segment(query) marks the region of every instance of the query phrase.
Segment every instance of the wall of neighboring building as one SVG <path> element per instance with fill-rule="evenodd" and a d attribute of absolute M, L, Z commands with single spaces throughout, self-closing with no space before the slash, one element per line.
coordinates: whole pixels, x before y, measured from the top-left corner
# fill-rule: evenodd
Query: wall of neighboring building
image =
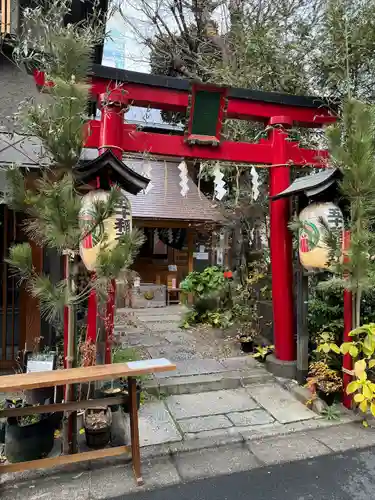
<path fill-rule="evenodd" d="M 28 98 L 34 97 L 38 99 L 39 95 L 32 76 L 27 74 L 25 70 L 18 68 L 14 62 L 10 59 L 10 49 L 3 54 L 0 51 L 0 127 L 4 127 L 5 130 L 14 131 L 14 121 L 12 118 L 22 101 Z"/>

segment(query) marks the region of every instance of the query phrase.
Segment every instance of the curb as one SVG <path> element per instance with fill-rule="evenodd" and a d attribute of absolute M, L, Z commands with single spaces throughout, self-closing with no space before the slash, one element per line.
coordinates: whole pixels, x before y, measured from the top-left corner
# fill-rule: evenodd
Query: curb
<path fill-rule="evenodd" d="M 148 446 L 141 448 L 141 459 L 152 459 L 164 456 L 173 456 L 196 451 L 214 449 L 233 444 L 243 443 L 290 435 L 308 435 L 309 432 L 331 428 L 337 428 L 355 423 L 357 420 L 344 415 L 340 422 L 334 421 L 328 421 L 318 417 L 309 421 L 303 421 L 291 424 L 271 424 L 260 426 L 263 429 L 255 430 L 247 430 L 243 429 L 231 435 L 227 433 L 212 433 L 212 437 L 208 437 L 199 439 L 190 439 L 182 441 Z"/>

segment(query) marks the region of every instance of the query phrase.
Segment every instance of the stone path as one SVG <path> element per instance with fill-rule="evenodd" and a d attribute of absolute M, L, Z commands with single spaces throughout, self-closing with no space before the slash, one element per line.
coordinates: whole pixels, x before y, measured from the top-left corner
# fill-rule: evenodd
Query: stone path
<path fill-rule="evenodd" d="M 160 373 L 145 383 L 146 390 L 157 398 L 143 405 L 140 412 L 140 433 L 142 447 L 162 447 L 166 450 L 179 446 L 183 448 L 193 443 L 213 443 L 226 441 L 235 442 L 254 436 L 267 436 L 320 427 L 324 422 L 322 418 L 302 404 L 253 358 L 240 353 L 238 344 L 221 333 L 206 330 L 202 338 L 196 330 L 184 331 L 179 328 L 184 308 L 177 306 L 170 306 L 165 308 L 132 310 L 132 325 L 126 324 L 128 311 L 119 309 L 116 324 L 116 333 L 124 346 L 139 348 L 149 358 L 165 357 L 176 363 L 177 369 L 174 373 Z M 225 346 L 227 356 L 223 356 Z"/>
<path fill-rule="evenodd" d="M 227 335 L 220 330 L 216 330 L 202 325 L 197 328 L 186 330 L 179 328 L 184 314 L 188 310 L 183 306 L 176 305 L 162 308 L 134 309 L 118 309 L 115 322 L 115 331 L 121 342 L 128 346 L 145 347 L 151 357 L 158 357 L 168 352 L 170 359 L 177 355 L 179 360 L 212 358 L 219 359 L 228 357 L 239 356 L 241 352 L 238 343 L 234 341 L 234 335 Z"/>
<path fill-rule="evenodd" d="M 125 347 L 135 347 L 146 357 L 167 357 L 178 365 L 175 374 L 159 374 L 144 384 L 150 396 L 140 410 L 140 437 L 144 476 L 147 488 L 176 484 L 182 481 L 254 468 L 268 464 L 316 456 L 338 450 L 375 444 L 375 434 L 352 422 L 354 417 L 342 409 L 339 423 L 322 418 L 295 399 L 292 393 L 250 356 L 239 355 L 238 346 L 212 331 L 199 336 L 197 332 L 179 330 L 181 310 L 172 308 L 132 311 L 130 319 L 128 313 L 120 310 L 116 319 L 116 335 Z M 68 468 L 63 471 L 45 471 L 0 477 L 0 489 L 3 485 L 2 500 L 14 499 L 65 498 L 70 500 L 105 499 L 122 495 L 136 490 L 130 467 L 124 467 L 123 460 L 113 459 Z M 113 446 L 129 442 L 130 431 L 128 418 L 117 411 L 112 437 Z"/>
<path fill-rule="evenodd" d="M 353 416 L 341 409 L 340 423 L 322 418 L 295 399 L 293 395 L 259 363 L 249 356 L 240 355 L 238 345 L 214 331 L 204 331 L 201 337 L 197 331 L 183 331 L 178 328 L 181 318 L 180 308 L 164 308 L 131 312 L 119 311 L 116 320 L 116 334 L 125 347 L 136 347 L 144 357 L 167 357 L 178 365 L 175 374 L 159 374 L 144 384 L 150 396 L 140 410 L 140 433 L 143 473 L 147 485 L 140 489 L 136 487 L 130 465 L 124 465 L 124 459 L 111 459 L 59 469 L 0 476 L 1 500 L 56 498 L 74 500 L 105 499 L 122 496 L 130 492 L 176 484 L 202 477 L 208 477 L 261 467 L 265 465 L 307 458 L 355 447 L 364 447 L 375 443 L 375 433 L 352 422 Z M 129 418 L 120 411 L 113 414 L 112 445 L 120 445 L 130 440 Z"/>

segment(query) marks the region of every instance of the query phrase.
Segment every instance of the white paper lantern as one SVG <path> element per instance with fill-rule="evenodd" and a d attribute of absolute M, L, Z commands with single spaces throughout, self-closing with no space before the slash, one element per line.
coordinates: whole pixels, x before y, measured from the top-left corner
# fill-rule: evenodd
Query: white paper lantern
<path fill-rule="evenodd" d="M 118 207 L 115 214 L 111 217 L 104 220 L 103 224 L 97 226 L 94 230 L 83 239 L 80 246 L 80 255 L 84 264 L 89 271 L 94 271 L 99 253 L 104 245 L 109 250 L 113 248 L 117 245 L 119 237 L 123 234 L 131 231 L 132 227 L 131 211 L 129 202 L 125 195 L 123 195 L 123 201 Z M 82 197 L 80 216 L 81 225 L 83 234 L 87 232 L 87 228 L 91 226 L 95 216 L 94 209 L 94 203 L 100 201 L 106 202 L 110 194 L 102 190 L 90 191 L 87 195 Z"/>
<path fill-rule="evenodd" d="M 330 250 L 325 241 L 327 233 L 326 229 L 322 223 L 322 219 L 330 230 L 336 232 L 342 244 L 342 239 L 344 227 L 344 221 L 342 212 L 336 205 L 330 202 L 324 203 L 313 203 L 300 212 L 299 218 L 303 225 L 299 232 L 299 255 L 302 265 L 307 269 L 327 269 L 330 267 L 329 256 Z"/>

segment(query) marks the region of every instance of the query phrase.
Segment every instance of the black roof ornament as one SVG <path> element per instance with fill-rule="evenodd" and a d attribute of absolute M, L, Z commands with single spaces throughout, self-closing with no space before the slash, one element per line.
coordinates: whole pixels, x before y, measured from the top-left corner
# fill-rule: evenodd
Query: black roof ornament
<path fill-rule="evenodd" d="M 110 150 L 109 149 L 93 160 L 80 162 L 74 171 L 76 181 L 80 184 L 89 184 L 96 181 L 99 176 L 101 188 L 108 189 L 111 183 L 119 185 L 126 192 L 136 195 L 148 186 L 150 180 L 137 173 L 114 155 Z"/>

